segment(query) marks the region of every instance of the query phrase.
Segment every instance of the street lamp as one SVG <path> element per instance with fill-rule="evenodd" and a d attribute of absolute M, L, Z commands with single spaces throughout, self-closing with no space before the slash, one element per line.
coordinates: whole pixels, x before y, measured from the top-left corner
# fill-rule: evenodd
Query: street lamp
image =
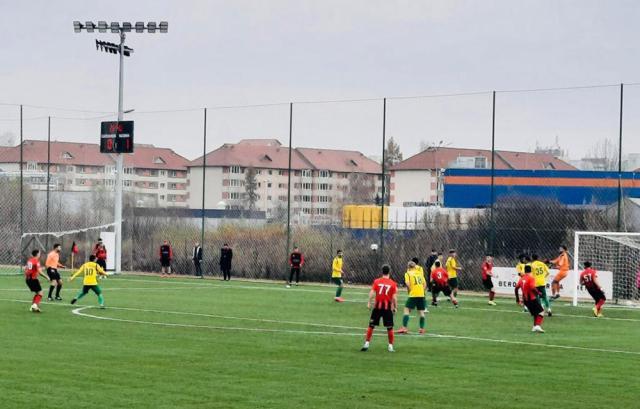
<path fill-rule="evenodd" d="M 108 29 L 113 33 L 119 34 L 120 40 L 119 44 L 117 44 L 96 40 L 96 49 L 105 52 L 115 54 L 119 54 L 119 77 L 118 100 L 118 121 L 122 121 L 124 116 L 123 103 L 123 65 L 125 56 L 131 56 L 134 50 L 124 45 L 127 32 L 131 32 L 133 24 L 129 22 L 124 22 L 121 24 L 117 22 L 112 22 L 108 25 L 106 21 L 98 21 L 97 25 L 90 21 L 83 23 L 79 21 L 73 21 L 74 32 L 79 33 L 83 30 L 92 33 L 97 28 L 99 33 L 106 33 Z M 121 273 L 122 237 L 122 195 L 123 185 L 122 181 L 123 167 L 123 154 L 117 152 L 116 159 L 115 208 L 114 212 L 115 232 L 116 239 L 114 256 L 115 272 L 117 274 Z M 135 22 L 135 32 L 140 33 L 146 31 L 150 33 L 155 33 L 158 27 L 155 22 L 148 22 L 145 27 L 145 22 Z M 164 21 L 159 24 L 159 33 L 168 33 L 168 22 Z"/>

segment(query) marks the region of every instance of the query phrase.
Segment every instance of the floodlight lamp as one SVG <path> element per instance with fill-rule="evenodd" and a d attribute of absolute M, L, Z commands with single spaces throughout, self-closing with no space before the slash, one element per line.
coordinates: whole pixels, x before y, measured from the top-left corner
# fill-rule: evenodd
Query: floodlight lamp
<path fill-rule="evenodd" d="M 132 28 L 132 24 L 129 22 L 123 22 L 122 25 L 122 31 L 125 32 L 130 32 Z"/>
<path fill-rule="evenodd" d="M 80 22 L 79 21 L 75 21 L 73 22 L 74 32 L 78 33 L 81 32 L 82 26 Z"/>
<path fill-rule="evenodd" d="M 167 33 L 168 31 L 168 23 L 167 21 L 163 21 L 159 23 L 160 33 Z"/>
<path fill-rule="evenodd" d="M 105 33 L 107 30 L 107 26 L 108 28 L 106 21 L 99 21 L 97 26 L 100 33 Z"/>
<path fill-rule="evenodd" d="M 155 33 L 156 29 L 156 22 L 148 22 L 147 27 L 147 31 L 150 33 Z"/>
<path fill-rule="evenodd" d="M 93 33 L 95 29 L 95 25 L 92 21 L 88 21 L 85 23 L 85 27 L 88 33 Z"/>
<path fill-rule="evenodd" d="M 136 22 L 135 25 L 135 29 L 137 33 L 141 33 L 144 32 L 145 25 L 144 22 Z"/>
<path fill-rule="evenodd" d="M 120 27 L 118 22 L 111 22 L 110 27 L 112 33 L 118 33 L 120 31 Z"/>

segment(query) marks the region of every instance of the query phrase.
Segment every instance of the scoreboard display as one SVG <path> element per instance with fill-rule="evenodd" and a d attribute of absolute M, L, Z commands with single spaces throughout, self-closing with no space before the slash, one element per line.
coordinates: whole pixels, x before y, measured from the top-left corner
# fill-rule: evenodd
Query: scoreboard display
<path fill-rule="evenodd" d="M 133 153 L 134 143 L 134 121 L 110 121 L 108 122 L 101 122 L 100 153 Z"/>

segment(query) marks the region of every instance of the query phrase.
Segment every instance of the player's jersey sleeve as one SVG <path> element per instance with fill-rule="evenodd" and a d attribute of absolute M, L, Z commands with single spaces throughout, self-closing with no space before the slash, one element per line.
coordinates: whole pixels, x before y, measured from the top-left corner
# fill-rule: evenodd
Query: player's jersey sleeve
<path fill-rule="evenodd" d="M 409 273 L 407 271 L 404 276 L 404 282 L 406 287 L 410 289 L 411 287 L 411 282 Z"/>

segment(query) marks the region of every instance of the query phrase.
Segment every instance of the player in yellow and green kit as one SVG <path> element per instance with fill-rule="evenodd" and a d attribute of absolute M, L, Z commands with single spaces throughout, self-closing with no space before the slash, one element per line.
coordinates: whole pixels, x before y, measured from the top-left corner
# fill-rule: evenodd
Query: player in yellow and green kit
<path fill-rule="evenodd" d="M 527 255 L 523 254 L 520 254 L 518 258 L 519 262 L 516 266 L 516 270 L 519 277 L 521 277 L 525 274 L 524 269 L 525 271 L 525 266 L 529 264 L 531 260 L 530 259 Z"/>
<path fill-rule="evenodd" d="M 416 308 L 419 313 L 419 328 L 420 326 L 419 334 L 425 334 L 425 317 L 426 303 L 425 299 L 426 281 L 422 269 L 416 269 L 416 262 L 410 261 L 408 264 L 408 269 L 405 275 L 405 284 L 409 296 L 406 302 L 404 312 L 402 326 L 396 333 L 403 334 L 409 333 L 407 328 L 411 311 Z"/>
<path fill-rule="evenodd" d="M 535 284 L 540 294 L 539 296 L 541 304 L 544 306 L 547 312 L 547 316 L 552 316 L 552 313 L 548 296 L 546 290 L 546 282 L 549 275 L 549 270 L 548 265 L 543 262 L 538 260 L 538 256 L 533 253 L 531 257 L 532 261 L 530 264 L 532 269 L 532 274 L 535 280 Z"/>
<path fill-rule="evenodd" d="M 98 284 L 97 279 L 97 275 L 105 276 L 107 275 L 103 269 L 96 262 L 96 255 L 91 255 L 88 262 L 84 263 L 71 277 L 69 281 L 73 281 L 78 275 L 83 274 L 83 288 L 74 299 L 71 300 L 71 304 L 75 304 L 80 299 L 86 295 L 91 290 L 98 296 L 98 300 L 101 308 L 104 308 L 104 300 L 101 289 Z"/>
<path fill-rule="evenodd" d="M 332 265 L 332 274 L 331 281 L 338 286 L 334 300 L 337 302 L 344 302 L 344 300 L 341 296 L 344 287 L 343 284 L 343 254 L 342 250 L 338 250 L 336 256 L 333 260 Z"/>
<path fill-rule="evenodd" d="M 452 249 L 449 252 L 449 256 L 446 262 L 446 269 L 449 279 L 449 286 L 454 296 L 457 297 L 458 285 L 458 276 L 457 278 L 458 271 L 462 269 L 457 260 L 457 254 L 456 250 Z"/>

